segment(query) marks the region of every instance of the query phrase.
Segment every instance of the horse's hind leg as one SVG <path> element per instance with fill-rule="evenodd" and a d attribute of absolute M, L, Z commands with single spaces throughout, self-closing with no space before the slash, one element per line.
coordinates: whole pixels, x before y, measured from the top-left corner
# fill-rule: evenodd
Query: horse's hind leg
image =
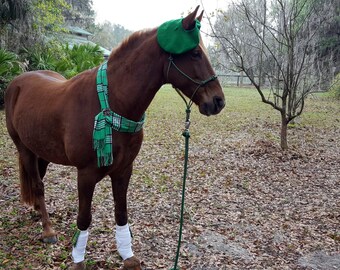
<path fill-rule="evenodd" d="M 127 198 L 126 198 L 129 182 L 131 176 L 132 170 L 132 164 L 121 173 L 110 174 L 115 205 L 115 219 L 117 224 L 116 229 L 116 235 L 117 249 L 124 262 L 123 268 L 120 270 L 141 270 L 140 261 L 133 255 L 132 248 L 132 242 L 131 235 L 128 223 L 127 206 Z"/>
<path fill-rule="evenodd" d="M 39 174 L 40 178 L 38 178 L 39 183 L 38 184 L 40 191 L 40 196 L 37 196 L 37 197 L 34 208 L 39 211 L 41 213 L 42 217 L 43 232 L 42 236 L 42 240 L 47 243 L 53 243 L 57 242 L 57 239 L 55 231 L 53 230 L 51 221 L 50 221 L 48 213 L 46 207 L 44 192 L 44 184 L 42 180 L 46 173 L 47 167 L 49 163 L 49 162 L 40 158 L 38 158 L 38 166 Z"/>
<path fill-rule="evenodd" d="M 39 160 L 37 156 L 24 146 L 18 147 L 19 153 L 20 181 L 21 179 L 21 196 L 23 201 L 29 205 L 33 205 L 35 210 L 39 211 L 41 215 L 43 228 L 42 239 L 45 242 L 50 243 L 54 243 L 57 241 L 56 234 L 52 227 L 46 207 L 44 193 L 44 185 L 41 179 L 44 177 L 48 163 L 47 161 L 40 159 Z"/>

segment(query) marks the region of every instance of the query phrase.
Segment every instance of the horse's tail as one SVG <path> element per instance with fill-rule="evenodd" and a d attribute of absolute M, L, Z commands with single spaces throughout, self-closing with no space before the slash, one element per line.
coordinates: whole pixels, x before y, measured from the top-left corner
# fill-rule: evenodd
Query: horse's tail
<path fill-rule="evenodd" d="M 5 105 L 6 123 L 8 132 L 18 149 L 22 146 L 19 136 L 13 124 L 13 118 L 15 107 L 20 91 L 20 87 L 16 85 L 16 80 L 14 79 L 8 86 L 5 92 L 4 101 L 5 101 Z M 24 153 L 19 151 L 18 157 L 19 169 L 20 184 L 21 194 L 21 199 L 23 203 L 27 203 L 29 205 L 33 205 L 35 201 L 35 195 L 33 189 L 33 180 L 28 173 L 26 167 L 25 169 L 23 157 Z"/>
<path fill-rule="evenodd" d="M 34 205 L 36 197 L 33 186 L 34 184 L 32 177 L 30 177 L 23 163 L 22 157 L 19 153 L 18 161 L 19 159 L 19 170 L 20 176 L 19 174 L 20 179 L 20 183 L 21 197 L 22 202 L 27 204 L 30 205 Z"/>
<path fill-rule="evenodd" d="M 8 132 L 16 146 L 19 152 L 18 156 L 19 170 L 21 197 L 22 202 L 30 205 L 34 205 L 35 201 L 34 183 L 34 179 L 30 176 L 28 172 L 24 162 L 25 154 L 29 150 L 25 148 L 22 144 L 19 136 L 13 124 L 13 120 L 15 107 L 20 93 L 20 88 L 17 84 L 15 78 L 8 86 L 5 92 L 4 99 L 5 103 L 6 123 Z"/>

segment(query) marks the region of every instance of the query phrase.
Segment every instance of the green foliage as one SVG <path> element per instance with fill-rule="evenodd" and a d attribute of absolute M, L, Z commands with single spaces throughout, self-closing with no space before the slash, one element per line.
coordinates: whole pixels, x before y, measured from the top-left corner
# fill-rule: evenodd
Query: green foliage
<path fill-rule="evenodd" d="M 71 78 L 81 72 L 99 65 L 103 60 L 103 53 L 98 45 L 94 46 L 90 44 L 70 45 L 69 44 L 61 45 L 60 43 L 51 41 L 48 44 L 39 46 L 24 52 L 24 57 L 29 61 L 29 70 L 53 70 L 61 74 L 67 78 Z"/>
<path fill-rule="evenodd" d="M 100 64 L 103 60 L 103 53 L 98 45 L 93 46 L 89 44 L 84 44 L 71 46 L 67 44 L 63 46 L 64 56 L 57 61 L 55 68 L 56 71 L 62 74 L 67 78 L 73 77 L 75 75 L 85 70 L 90 69 Z"/>
<path fill-rule="evenodd" d="M 18 61 L 18 57 L 17 55 L 13 53 L 0 48 L 0 107 L 2 107 L 4 102 L 4 92 L 6 88 L 8 83 L 17 75 L 21 74 L 25 69 L 25 65 L 22 63 Z"/>
<path fill-rule="evenodd" d="M 34 0 L 32 6 L 32 11 L 35 16 L 33 23 L 33 28 L 38 31 L 42 31 L 49 30 L 47 31 L 59 32 L 63 29 L 61 26 L 65 20 L 61 11 L 70 9 L 70 6 L 63 0 Z"/>
<path fill-rule="evenodd" d="M 28 68 L 30 71 L 37 70 L 54 70 L 58 60 L 64 55 L 61 44 L 57 41 L 50 40 L 52 41 L 45 43 L 37 44 L 33 47 L 27 49 L 25 48 L 20 51 L 21 58 L 25 59 L 28 63 Z"/>
<path fill-rule="evenodd" d="M 62 12 L 70 8 L 70 6 L 63 0 L 2 0 L 0 3 L 0 33 L 1 47 L 14 52 L 18 53 L 22 48 L 24 46 L 28 48 L 36 46 L 36 43 L 46 38 L 46 33 L 57 33 L 63 31 L 64 18 Z"/>

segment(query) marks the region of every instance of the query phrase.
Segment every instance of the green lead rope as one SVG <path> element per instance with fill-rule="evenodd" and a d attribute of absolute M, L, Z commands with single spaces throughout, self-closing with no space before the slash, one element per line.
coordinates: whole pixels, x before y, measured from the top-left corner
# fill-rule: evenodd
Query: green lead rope
<path fill-rule="evenodd" d="M 80 231 L 81 230 L 77 229 L 71 240 L 71 242 L 73 246 L 74 247 L 75 247 L 78 241 L 79 235 L 80 235 Z"/>
<path fill-rule="evenodd" d="M 177 250 L 175 259 L 174 266 L 171 270 L 179 270 L 178 265 L 177 267 L 180 254 L 180 250 L 182 238 L 182 234 L 184 219 L 185 194 L 185 190 L 187 174 L 188 159 L 189 147 L 189 142 L 190 134 L 189 130 L 190 124 L 190 114 L 191 110 L 187 103 L 186 116 L 185 129 L 182 134 L 185 138 L 185 148 L 184 169 L 183 177 L 182 192 L 181 209 L 180 218 L 179 237 L 178 241 Z"/>

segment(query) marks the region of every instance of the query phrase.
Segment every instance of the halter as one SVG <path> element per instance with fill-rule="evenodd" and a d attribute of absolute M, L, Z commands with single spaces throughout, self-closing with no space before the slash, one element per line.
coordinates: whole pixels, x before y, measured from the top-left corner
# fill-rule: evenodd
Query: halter
<path fill-rule="evenodd" d="M 189 102 L 187 102 L 184 96 L 177 87 L 173 87 L 184 101 L 187 107 L 187 109 L 190 109 L 193 103 L 193 99 L 195 95 L 199 88 L 205 85 L 211 81 L 213 81 L 218 78 L 217 77 L 216 75 L 213 75 L 207 79 L 202 81 L 197 81 L 192 78 L 180 69 L 174 62 L 172 55 L 170 54 L 169 58 L 169 63 L 167 71 L 167 78 L 168 78 L 171 65 L 173 65 L 178 72 L 191 81 L 196 84 L 198 85 L 190 98 Z"/>

